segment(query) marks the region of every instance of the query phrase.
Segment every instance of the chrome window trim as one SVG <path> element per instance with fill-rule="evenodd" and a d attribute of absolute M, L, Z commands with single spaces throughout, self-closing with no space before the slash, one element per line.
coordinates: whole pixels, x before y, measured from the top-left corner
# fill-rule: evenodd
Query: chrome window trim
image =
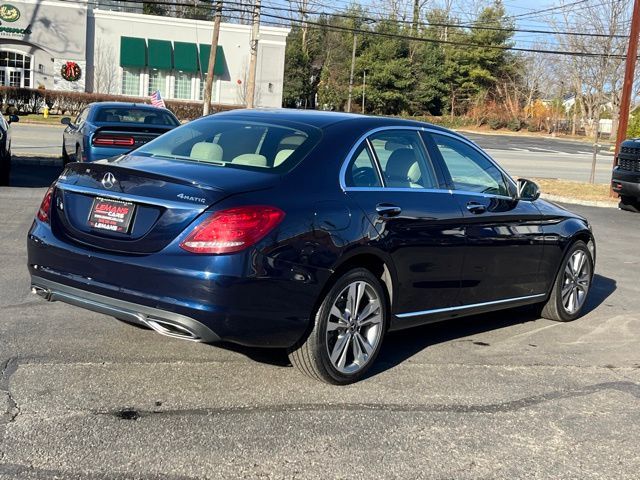
<path fill-rule="evenodd" d="M 176 209 L 194 210 L 199 208 L 204 211 L 208 204 L 182 202 L 164 199 L 158 199 L 157 203 L 146 197 L 118 192 L 112 192 L 95 188 L 72 185 L 64 183 L 58 181 L 55 187 L 61 190 L 76 193 L 97 196 L 110 199 L 128 201 L 138 204 L 159 206 Z"/>
<path fill-rule="evenodd" d="M 406 313 L 396 314 L 395 316 L 399 318 L 406 318 L 425 315 L 463 310 L 486 306 L 508 303 L 537 298 L 546 297 L 545 293 L 538 294 L 492 301 L 473 304 L 450 307 Z"/>
<path fill-rule="evenodd" d="M 367 147 L 372 151 L 368 137 L 378 132 L 390 130 L 411 130 L 417 132 L 422 132 L 447 136 L 464 143 L 469 146 L 485 158 L 500 171 L 507 182 L 517 191 L 517 184 L 505 170 L 476 144 L 472 141 L 458 134 L 426 127 L 400 125 L 398 126 L 386 126 L 373 128 L 360 136 L 348 153 L 342 164 L 339 174 L 339 183 L 343 192 L 354 191 L 402 191 L 438 193 L 458 193 L 493 198 L 514 200 L 515 197 L 460 190 L 435 189 L 413 188 L 388 188 L 384 186 L 384 178 L 379 170 L 378 174 L 382 182 L 383 187 L 347 187 L 345 180 L 346 170 L 352 157 L 363 142 L 367 141 Z M 376 169 L 380 169 L 380 165 L 376 165 Z M 421 140 L 424 141 L 420 135 Z"/>

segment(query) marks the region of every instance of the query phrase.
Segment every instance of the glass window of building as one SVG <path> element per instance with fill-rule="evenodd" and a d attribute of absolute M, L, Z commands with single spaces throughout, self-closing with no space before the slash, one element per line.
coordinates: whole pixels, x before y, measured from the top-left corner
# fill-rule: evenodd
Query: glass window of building
<path fill-rule="evenodd" d="M 0 51 L 0 85 L 16 87 L 31 87 L 31 57 L 17 52 L 7 51 Z"/>
<path fill-rule="evenodd" d="M 138 96 L 140 95 L 140 79 L 141 71 L 137 69 L 133 69 L 123 68 L 122 84 L 122 88 L 121 90 L 123 95 Z"/>
<path fill-rule="evenodd" d="M 174 98 L 180 99 L 184 99 L 191 100 L 192 84 L 192 75 L 184 72 L 176 72 L 175 77 Z"/>
<path fill-rule="evenodd" d="M 147 94 L 150 95 L 158 89 L 163 97 L 166 98 L 167 96 L 166 86 L 167 82 L 167 76 L 168 72 L 164 70 L 159 70 L 153 69 L 149 71 L 149 81 L 148 90 Z"/>

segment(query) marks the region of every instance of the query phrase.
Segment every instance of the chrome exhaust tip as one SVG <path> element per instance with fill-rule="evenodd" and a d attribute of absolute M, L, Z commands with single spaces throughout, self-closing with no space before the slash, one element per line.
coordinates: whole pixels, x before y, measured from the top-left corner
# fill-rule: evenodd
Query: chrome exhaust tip
<path fill-rule="evenodd" d="M 47 289 L 36 285 L 32 285 L 31 287 L 31 291 L 32 293 L 37 295 L 46 300 L 49 301 L 51 297 L 51 291 Z"/>
<path fill-rule="evenodd" d="M 145 323 L 158 333 L 163 335 L 187 340 L 200 341 L 201 339 L 198 335 L 184 326 L 156 318 L 147 316 Z"/>

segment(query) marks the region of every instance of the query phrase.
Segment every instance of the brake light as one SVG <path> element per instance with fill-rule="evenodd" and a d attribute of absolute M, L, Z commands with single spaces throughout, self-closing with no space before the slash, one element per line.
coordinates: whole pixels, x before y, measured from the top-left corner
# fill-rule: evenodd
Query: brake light
<path fill-rule="evenodd" d="M 41 222 L 49 223 L 49 217 L 52 199 L 53 191 L 53 187 L 49 187 L 45 195 L 37 212 L 37 217 Z"/>
<path fill-rule="evenodd" d="M 225 210 L 212 214 L 197 226 L 180 245 L 181 248 L 193 253 L 206 254 L 218 254 L 238 252 L 260 241 L 282 221 L 285 215 L 283 211 L 275 207 L 267 206 L 245 206 Z"/>
<path fill-rule="evenodd" d="M 134 138 L 130 136 L 104 135 L 97 134 L 93 139 L 92 142 L 94 146 L 134 146 L 135 142 Z"/>

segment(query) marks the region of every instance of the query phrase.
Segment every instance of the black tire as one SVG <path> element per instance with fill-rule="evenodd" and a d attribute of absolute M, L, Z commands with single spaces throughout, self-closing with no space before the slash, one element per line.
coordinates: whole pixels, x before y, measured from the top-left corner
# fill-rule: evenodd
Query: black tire
<path fill-rule="evenodd" d="M 63 141 L 62 150 L 62 155 L 63 165 L 65 166 L 72 161 L 68 154 L 65 146 Z"/>
<path fill-rule="evenodd" d="M 0 157 L 0 186 L 10 186 L 11 160 L 11 153 L 7 152 L 6 156 L 4 158 Z"/>
<path fill-rule="evenodd" d="M 583 241 L 578 240 L 570 247 L 561 264 L 561 266 L 555 280 L 547 302 L 542 306 L 541 316 L 548 319 L 556 321 L 565 322 L 573 321 L 580 316 L 588 298 L 593 277 L 594 270 L 593 257 L 587 245 Z M 567 269 L 571 269 L 569 262 L 573 259 L 577 252 L 581 252 L 585 254 L 586 269 L 588 267 L 588 274 L 584 274 L 588 277 L 588 282 L 584 296 L 577 309 L 574 311 L 566 306 L 563 297 L 563 290 L 567 289 L 572 290 L 572 283 L 571 279 L 567 277 Z M 576 294 L 576 300 L 580 292 L 580 282 L 579 278 L 583 277 L 579 273 L 575 278 L 573 285 L 577 287 Z"/>
<path fill-rule="evenodd" d="M 363 268 L 355 268 L 339 278 L 326 294 L 315 315 L 313 328 L 309 335 L 288 351 L 290 362 L 307 376 L 323 382 L 339 385 L 349 384 L 360 380 L 366 373 L 374 362 L 380 350 L 388 324 L 388 304 L 386 292 L 379 279 L 368 270 Z M 352 286 L 362 285 L 363 292 L 359 298 L 370 300 L 356 308 L 360 315 L 353 320 L 345 321 L 343 317 L 338 317 L 332 313 L 332 309 L 343 302 L 348 305 Z M 342 351 L 338 358 L 336 367 L 328 350 L 335 352 Z M 357 362 L 355 354 L 356 350 L 363 355 L 362 366 Z M 339 326 L 332 331 L 328 331 L 331 316 L 332 327 Z M 353 361 L 347 366 L 347 359 Z M 354 371 L 344 371 L 352 367 Z M 358 326 L 361 317 L 363 324 Z M 372 349 L 365 355 L 367 348 Z M 379 302 L 377 309 L 375 301 Z"/>
<path fill-rule="evenodd" d="M 628 196 L 621 196 L 619 203 L 619 208 L 623 210 L 632 212 L 636 213 L 640 213 L 640 200 L 634 197 Z"/>

